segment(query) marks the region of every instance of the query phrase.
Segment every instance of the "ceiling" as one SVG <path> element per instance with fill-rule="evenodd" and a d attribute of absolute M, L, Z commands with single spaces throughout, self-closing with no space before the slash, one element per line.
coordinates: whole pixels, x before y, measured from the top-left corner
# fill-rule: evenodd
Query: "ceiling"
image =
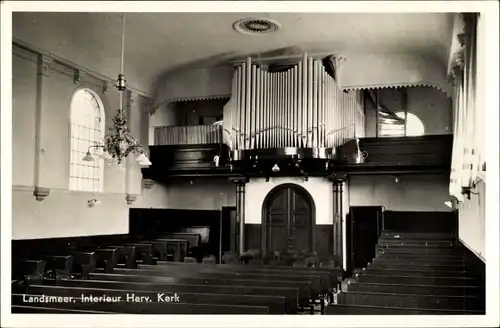
<path fill-rule="evenodd" d="M 392 14 L 306 13 L 127 13 L 126 17 L 125 72 L 129 84 L 150 94 L 159 78 L 175 70 L 211 66 L 251 54 L 268 54 L 306 51 L 310 53 L 322 52 L 343 53 L 414 53 L 432 57 L 446 65 L 452 39 L 453 15 L 446 13 L 396 13 Z M 121 13 L 74 13 L 16 12 L 13 16 L 13 37 L 94 71 L 112 77 L 117 75 L 120 67 Z M 251 36 L 238 33 L 231 28 L 234 21 L 248 17 L 264 17 L 278 21 L 282 28 L 276 33 L 264 36 Z"/>

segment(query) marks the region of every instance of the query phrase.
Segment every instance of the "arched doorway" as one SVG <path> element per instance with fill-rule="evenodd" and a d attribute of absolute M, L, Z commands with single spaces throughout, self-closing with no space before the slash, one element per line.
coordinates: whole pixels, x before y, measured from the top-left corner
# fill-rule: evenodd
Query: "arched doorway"
<path fill-rule="evenodd" d="M 293 184 L 283 184 L 276 187 L 270 191 L 264 200 L 263 204 L 262 227 L 262 248 L 263 252 L 274 250 L 279 251 L 303 251 L 310 252 L 314 250 L 314 241 L 315 209 L 314 202 L 311 196 L 303 187 Z"/>

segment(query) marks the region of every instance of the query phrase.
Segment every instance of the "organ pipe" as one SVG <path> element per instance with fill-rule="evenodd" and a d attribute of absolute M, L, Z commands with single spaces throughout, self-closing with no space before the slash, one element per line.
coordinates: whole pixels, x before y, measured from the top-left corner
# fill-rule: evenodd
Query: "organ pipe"
<path fill-rule="evenodd" d="M 364 136 L 364 128 L 365 122 L 362 105 L 357 91 L 345 92 L 339 88 L 335 80 L 327 72 L 320 59 L 315 59 L 304 54 L 301 61 L 285 72 L 272 73 L 252 63 L 251 58 L 235 67 L 232 85 L 232 97 L 224 108 L 223 133 L 228 135 L 227 142 L 232 150 L 239 150 L 289 147 L 328 148 L 337 147 L 352 138 Z"/>

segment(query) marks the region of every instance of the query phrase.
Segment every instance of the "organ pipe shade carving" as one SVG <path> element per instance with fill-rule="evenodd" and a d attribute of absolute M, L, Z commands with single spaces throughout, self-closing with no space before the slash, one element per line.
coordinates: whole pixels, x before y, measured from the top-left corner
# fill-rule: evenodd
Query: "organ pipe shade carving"
<path fill-rule="evenodd" d="M 332 148 L 340 145 L 350 139 L 364 136 L 365 122 L 362 105 L 357 91 L 346 92 L 341 90 L 333 78 L 328 73 L 321 59 L 315 59 L 304 54 L 301 61 L 284 72 L 271 73 L 252 63 L 251 58 L 234 68 L 231 97 L 224 107 L 223 122 L 224 140 L 232 150 L 296 147 L 301 148 Z"/>

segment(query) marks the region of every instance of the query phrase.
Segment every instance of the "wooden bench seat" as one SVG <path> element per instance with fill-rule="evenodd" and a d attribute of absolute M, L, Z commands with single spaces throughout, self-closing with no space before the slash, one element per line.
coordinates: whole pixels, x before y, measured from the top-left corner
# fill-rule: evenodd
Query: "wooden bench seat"
<path fill-rule="evenodd" d="M 406 285 L 394 284 L 362 283 L 356 282 L 348 284 L 348 290 L 351 291 L 374 292 L 380 292 L 400 294 L 438 295 L 461 296 L 471 295 L 476 296 L 480 295 L 482 289 L 478 287 L 462 286 L 448 286 L 426 285 Z"/>
<path fill-rule="evenodd" d="M 391 267 L 384 267 L 380 268 L 379 266 L 371 265 L 364 272 L 369 274 L 384 275 L 408 276 L 423 277 L 467 277 L 467 272 L 463 271 L 447 271 L 425 270 L 415 270 L 417 269 L 410 270 L 410 268 L 406 270 L 397 268 L 392 270 Z"/>
<path fill-rule="evenodd" d="M 281 296 L 285 298 L 286 306 L 286 312 L 289 314 L 296 314 L 298 310 L 298 288 L 268 287 L 243 286 L 211 285 L 187 285 L 177 284 L 155 283 L 124 282 L 120 281 L 109 281 L 89 280 L 74 279 L 70 280 L 62 280 L 58 281 L 58 286 L 110 289 L 135 290 L 162 292 L 195 293 L 203 293 L 241 295 Z"/>
<path fill-rule="evenodd" d="M 23 301 L 23 297 L 29 298 L 31 296 L 39 296 L 41 295 L 12 294 L 12 305 L 27 305 L 35 307 L 49 307 L 61 309 L 96 311 L 100 311 L 127 314 L 269 314 L 269 310 L 267 307 L 251 306 L 224 305 L 208 304 L 195 304 L 171 302 L 128 302 L 124 301 L 116 302 L 82 302 L 81 298 L 75 298 L 75 302 L 63 303 L 27 303 Z"/>
<path fill-rule="evenodd" d="M 252 264 L 247 265 L 233 264 L 218 264 L 214 267 L 218 269 L 237 270 L 243 270 L 252 271 L 256 270 L 263 271 L 278 272 L 282 272 L 286 273 L 288 271 L 301 274 L 308 274 L 319 275 L 322 277 L 328 275 L 330 282 L 331 287 L 336 287 L 341 279 L 342 275 L 340 269 L 334 268 L 317 268 L 307 267 L 277 266 L 268 265 Z M 157 265 L 164 265 L 175 266 L 188 265 L 185 263 L 175 263 L 160 261 L 158 261 Z M 204 264 L 196 264 L 201 266 Z"/>
<path fill-rule="evenodd" d="M 430 285 L 453 286 L 478 286 L 477 280 L 473 278 L 455 277 L 423 277 L 404 275 L 406 276 L 386 275 L 378 275 L 366 273 L 362 273 L 355 277 L 358 282 L 381 283 L 406 284 L 415 285 Z"/>
<path fill-rule="evenodd" d="M 463 267 L 465 264 L 464 259 L 442 258 L 425 258 L 423 259 L 411 257 L 393 257 L 384 255 L 380 255 L 380 256 L 376 258 L 376 262 L 382 264 L 406 265 L 419 266 L 430 266 L 439 265 L 437 266 L 443 265 L 445 266 L 450 265 L 459 267 Z"/>
<path fill-rule="evenodd" d="M 316 276 L 302 277 L 304 276 L 271 274 L 264 273 L 260 274 L 252 274 L 232 272 L 222 272 L 210 270 L 204 270 L 195 272 L 187 267 L 181 268 L 168 268 L 164 270 L 144 270 L 138 269 L 136 270 L 119 268 L 115 269 L 115 273 L 134 275 L 158 276 L 177 277 L 184 277 L 201 278 L 225 280 L 232 280 L 236 279 L 241 280 L 250 280 L 274 282 L 284 281 L 300 283 L 300 282 L 307 283 L 309 295 L 311 299 L 316 300 L 321 292 L 320 285 L 320 279 Z"/>
<path fill-rule="evenodd" d="M 472 314 L 476 315 L 480 312 L 457 310 L 422 309 L 395 307 L 387 307 L 367 305 L 336 304 L 327 307 L 325 311 L 325 315 L 455 315 Z"/>
<path fill-rule="evenodd" d="M 445 296 L 409 294 L 400 294 L 369 292 L 353 292 L 349 291 L 338 294 L 338 304 L 369 305 L 389 307 L 395 307 L 441 309 L 458 309 L 462 310 L 473 309 L 477 309 L 478 297 L 449 296 Z"/>
<path fill-rule="evenodd" d="M 99 248 L 85 247 L 83 248 L 79 248 L 75 251 L 85 251 L 87 250 L 96 254 L 96 267 L 100 266 L 104 268 L 106 272 L 112 273 L 118 262 L 119 258 L 119 253 L 118 249 L 114 248 Z"/>
<path fill-rule="evenodd" d="M 65 309 L 63 308 L 44 307 L 36 306 L 13 305 L 11 308 L 12 313 L 40 313 L 63 314 L 117 314 L 113 312 L 96 311 L 92 310 Z"/>
<path fill-rule="evenodd" d="M 216 273 L 256 274 L 261 274 L 269 277 L 273 277 L 273 275 L 278 275 L 286 279 L 291 278 L 294 280 L 298 277 L 302 277 L 309 278 L 309 281 L 316 282 L 319 276 L 319 285 L 318 287 L 321 293 L 326 294 L 335 286 L 330 286 L 330 277 L 328 273 L 314 271 L 303 271 L 298 269 L 292 271 L 266 270 L 262 270 L 258 268 L 247 268 L 244 266 L 238 265 L 230 266 L 222 264 L 220 265 L 210 265 L 196 264 L 189 266 L 170 265 L 168 262 L 156 265 L 145 265 L 139 264 L 137 269 L 152 270 L 159 270 L 168 272 L 174 270 L 186 270 L 190 271 L 197 270 L 197 272 Z"/>
<path fill-rule="evenodd" d="M 164 234 L 159 238 L 162 239 L 178 239 L 187 240 L 188 242 L 188 247 L 191 248 L 199 247 L 201 242 L 201 236 L 199 233 L 181 232 L 174 232 L 170 233 Z"/>
<path fill-rule="evenodd" d="M 160 276 L 140 275 L 120 274 L 90 273 L 90 278 L 94 280 L 133 282 L 155 283 L 193 285 L 214 285 L 218 286 L 222 285 L 231 286 L 241 286 L 260 287 L 264 288 L 271 287 L 298 288 L 298 295 L 299 305 L 303 307 L 308 307 L 311 296 L 310 287 L 310 283 L 306 282 L 272 281 L 259 280 L 237 279 L 232 279 L 189 277 L 176 277 Z"/>
<path fill-rule="evenodd" d="M 139 297 L 145 297 L 154 302 L 160 302 L 168 297 L 178 297 L 180 302 L 184 303 L 201 304 L 232 305 L 239 305 L 269 307 L 269 314 L 286 314 L 286 308 L 285 297 L 281 296 L 247 295 L 222 294 L 218 293 L 182 292 L 175 291 L 171 292 L 153 291 L 138 290 L 108 289 L 79 287 L 34 285 L 26 287 L 26 294 L 58 296 L 65 297 L 79 297 L 82 295 L 105 295 L 111 297 L 120 297 L 125 301 L 128 296 Z"/>

